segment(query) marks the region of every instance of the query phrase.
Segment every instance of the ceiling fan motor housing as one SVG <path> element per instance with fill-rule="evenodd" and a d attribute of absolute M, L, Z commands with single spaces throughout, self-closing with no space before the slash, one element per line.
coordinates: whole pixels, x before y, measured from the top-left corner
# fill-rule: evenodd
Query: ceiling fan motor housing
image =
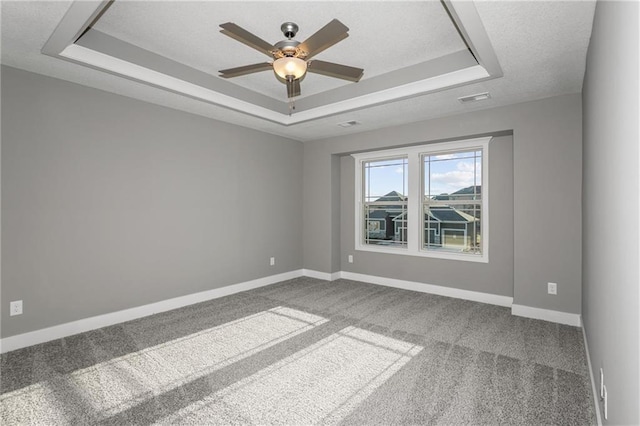
<path fill-rule="evenodd" d="M 296 57 L 301 56 L 301 52 L 297 46 L 301 43 L 294 40 L 284 40 L 275 44 L 274 46 L 277 50 L 271 53 L 276 57 Z"/>

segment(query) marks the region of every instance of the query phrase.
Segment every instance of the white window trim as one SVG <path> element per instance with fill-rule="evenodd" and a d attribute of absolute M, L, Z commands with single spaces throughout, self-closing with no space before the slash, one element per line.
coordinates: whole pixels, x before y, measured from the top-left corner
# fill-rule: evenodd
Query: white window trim
<path fill-rule="evenodd" d="M 356 161 L 355 192 L 355 250 L 454 260 L 488 263 L 489 259 L 489 164 L 489 143 L 493 137 L 484 137 L 450 142 L 436 143 L 402 148 L 351 154 Z M 441 252 L 426 250 L 421 247 L 422 189 L 422 155 L 438 153 L 445 151 L 473 150 L 478 149 L 482 150 L 482 207 L 481 211 L 482 247 L 482 255 L 470 254 Z M 400 157 L 408 157 L 408 163 L 408 201 L 407 210 L 408 214 L 407 229 L 416 231 L 407 232 L 407 247 L 389 247 L 364 244 L 364 219 L 362 213 L 364 208 L 363 163 L 369 161 L 378 161 Z"/>

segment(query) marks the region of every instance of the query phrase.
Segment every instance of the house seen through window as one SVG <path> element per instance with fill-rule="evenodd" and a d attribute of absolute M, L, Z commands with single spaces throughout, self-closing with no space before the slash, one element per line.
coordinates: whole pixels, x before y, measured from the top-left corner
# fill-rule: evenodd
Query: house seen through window
<path fill-rule="evenodd" d="M 356 186 L 357 207 L 356 212 L 357 231 L 356 248 L 361 250 L 386 251 L 393 253 L 487 261 L 487 186 L 488 142 L 490 138 L 452 143 L 425 145 L 418 147 L 354 155 L 357 161 Z"/>
<path fill-rule="evenodd" d="M 407 194 L 407 169 L 408 165 L 407 158 L 400 157 L 395 159 L 365 162 L 365 196 L 364 211 L 366 232 L 364 237 L 366 244 L 406 246 L 406 231 L 407 197 L 402 194 Z"/>

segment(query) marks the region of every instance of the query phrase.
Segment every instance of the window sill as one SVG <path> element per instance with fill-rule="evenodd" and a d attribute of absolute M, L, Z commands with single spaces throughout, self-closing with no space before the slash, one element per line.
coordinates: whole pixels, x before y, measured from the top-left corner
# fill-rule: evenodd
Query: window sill
<path fill-rule="evenodd" d="M 458 253 L 426 251 L 421 250 L 417 251 L 398 247 L 395 248 L 389 247 L 369 246 L 363 245 L 359 245 L 355 247 L 355 251 L 360 251 L 369 252 L 409 256 L 459 261 L 466 262 L 485 263 L 489 263 L 488 255 L 475 255 Z"/>

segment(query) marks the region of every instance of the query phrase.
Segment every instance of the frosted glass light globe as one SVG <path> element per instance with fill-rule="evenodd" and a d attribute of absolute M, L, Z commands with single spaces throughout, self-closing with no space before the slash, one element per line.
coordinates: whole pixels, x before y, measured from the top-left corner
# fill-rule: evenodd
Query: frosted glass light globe
<path fill-rule="evenodd" d="M 303 60 L 299 58 L 293 57 L 284 57 L 278 59 L 274 61 L 273 66 L 274 71 L 277 75 L 286 80 L 288 76 L 293 76 L 294 79 L 297 79 L 301 77 L 306 73 L 307 67 L 307 63 Z"/>

